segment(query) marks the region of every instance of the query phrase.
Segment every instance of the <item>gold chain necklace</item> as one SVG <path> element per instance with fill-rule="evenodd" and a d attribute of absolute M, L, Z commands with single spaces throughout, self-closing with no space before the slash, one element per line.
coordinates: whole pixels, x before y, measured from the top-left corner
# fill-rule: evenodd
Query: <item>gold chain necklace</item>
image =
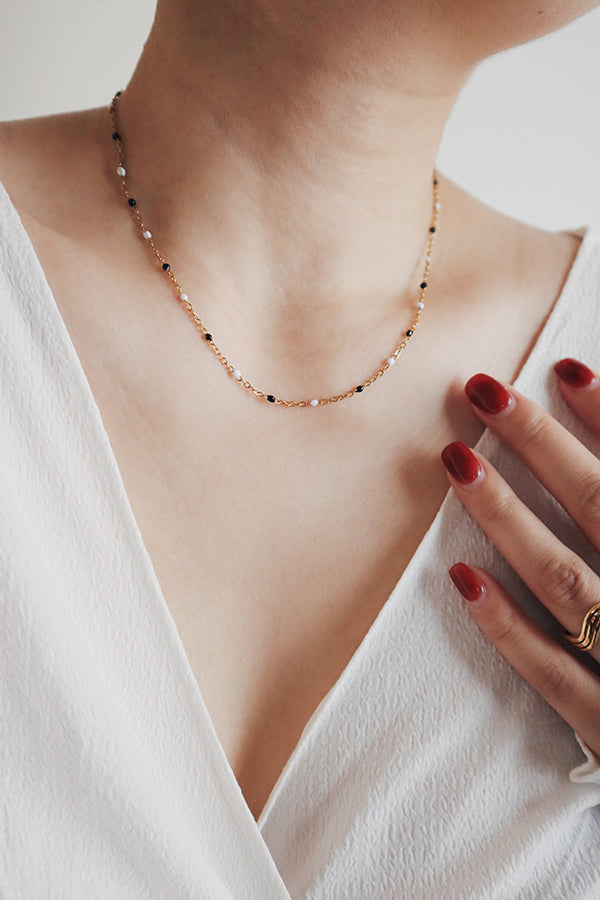
<path fill-rule="evenodd" d="M 393 366 L 413 335 L 420 320 L 427 288 L 440 208 L 439 195 L 439 180 L 437 171 L 433 171 L 433 211 L 427 239 L 425 261 L 415 311 L 409 326 L 403 333 L 392 352 L 386 359 L 367 379 L 343 393 L 327 397 L 307 400 L 284 400 L 273 394 L 263 392 L 242 376 L 241 372 L 233 366 L 215 342 L 212 334 L 196 313 L 190 301 L 173 272 L 170 265 L 157 247 L 151 232 L 145 223 L 136 200 L 129 192 L 127 188 L 124 144 L 118 129 L 117 114 L 118 99 L 122 92 L 115 93 L 110 108 L 113 140 L 117 149 L 118 161 L 116 172 L 120 179 L 123 193 L 134 216 L 143 239 L 150 248 L 170 281 L 176 298 L 202 335 L 205 342 L 233 380 L 261 400 L 276 405 L 288 407 L 316 407 L 338 402 L 359 394 L 372 385 Z"/>

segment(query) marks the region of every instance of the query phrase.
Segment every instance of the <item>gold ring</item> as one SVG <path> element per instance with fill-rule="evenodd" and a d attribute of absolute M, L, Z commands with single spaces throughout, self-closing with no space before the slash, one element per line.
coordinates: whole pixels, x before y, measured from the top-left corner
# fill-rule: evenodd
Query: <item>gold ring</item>
<path fill-rule="evenodd" d="M 569 634 L 565 634 L 565 638 L 580 650 L 587 651 L 591 650 L 599 640 L 600 636 L 600 603 L 597 603 L 589 609 L 584 618 L 581 628 L 580 634 L 576 637 Z"/>

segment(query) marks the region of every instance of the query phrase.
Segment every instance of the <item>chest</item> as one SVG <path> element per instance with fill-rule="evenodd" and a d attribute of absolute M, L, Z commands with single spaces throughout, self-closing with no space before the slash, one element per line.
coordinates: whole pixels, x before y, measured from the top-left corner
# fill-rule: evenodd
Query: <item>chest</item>
<path fill-rule="evenodd" d="M 154 422 L 155 408 L 114 399 L 120 393 L 111 379 L 100 378 L 94 388 L 132 509 L 165 599 L 220 740 L 250 808 L 257 817 L 312 712 L 343 671 L 401 575 L 448 488 L 435 448 L 446 438 L 435 429 L 428 461 L 420 460 L 413 439 L 378 447 L 377 434 L 342 428 L 319 438 L 314 423 L 304 441 L 297 421 L 253 426 L 254 402 L 242 396 L 250 412 L 214 416 L 215 403 L 173 401 Z"/>
<path fill-rule="evenodd" d="M 169 610 L 225 752 L 253 815 L 258 817 L 306 722 L 345 668 L 400 577 L 442 501 L 448 486 L 438 453 L 449 440 L 475 441 L 482 430 L 462 398 L 460 385 L 489 360 L 501 361 L 500 377 L 510 378 L 518 366 L 533 327 L 512 347 L 499 347 L 495 329 L 466 328 L 460 355 L 448 342 L 449 313 L 442 313 L 422 344 L 414 343 L 400 365 L 369 392 L 330 409 L 288 410 L 262 405 L 229 382 L 177 306 L 165 304 L 159 291 L 120 297 L 110 280 L 92 265 L 86 267 L 87 293 L 95 302 L 82 302 L 76 267 L 51 264 L 45 267 L 57 302 L 99 407 L 135 518 Z"/>
<path fill-rule="evenodd" d="M 445 495 L 447 484 L 438 449 L 453 436 L 441 413 L 443 390 L 429 401 L 429 416 L 419 420 L 409 392 L 398 397 L 398 418 L 392 429 L 377 429 L 361 397 L 348 401 L 348 410 L 322 411 L 273 409 L 248 397 L 220 371 L 208 353 L 199 359 L 171 345 L 162 328 L 143 336 L 144 351 L 137 349 L 132 330 L 123 353 L 98 352 L 99 330 L 71 323 L 76 347 L 98 405 L 142 539 L 219 738 L 252 812 L 257 818 L 313 711 L 343 671 L 394 587 Z M 202 391 L 185 389 L 193 383 L 204 385 Z"/>

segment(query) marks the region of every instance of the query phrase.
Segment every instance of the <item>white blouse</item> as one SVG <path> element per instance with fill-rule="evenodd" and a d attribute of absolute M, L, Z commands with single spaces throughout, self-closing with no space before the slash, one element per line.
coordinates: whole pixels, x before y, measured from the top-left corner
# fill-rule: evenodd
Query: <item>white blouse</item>
<path fill-rule="evenodd" d="M 587 750 L 587 761 L 570 728 L 513 670 L 478 629 L 449 582 L 447 568 L 459 559 L 490 569 L 538 622 L 552 621 L 450 492 L 405 572 L 341 676 L 313 714 L 256 824 L 245 802 L 206 709 L 135 520 L 101 416 L 74 347 L 25 230 L 0 185 L 0 836 L 0 895 L 8 900 L 221 900 L 333 900 L 486 898 L 600 898 L 600 764 Z M 565 287 L 515 385 L 546 408 L 597 453 L 600 447 L 562 401 L 549 367 L 559 358 L 574 354 L 600 369 L 600 235 L 587 231 Z M 561 508 L 492 434 L 486 431 L 477 445 L 538 515 L 600 572 L 600 561 Z"/>

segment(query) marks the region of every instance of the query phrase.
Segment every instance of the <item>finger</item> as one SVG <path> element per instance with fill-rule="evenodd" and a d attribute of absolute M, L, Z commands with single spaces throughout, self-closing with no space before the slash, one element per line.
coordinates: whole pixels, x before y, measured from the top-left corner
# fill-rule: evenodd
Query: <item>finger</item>
<path fill-rule="evenodd" d="M 465 390 L 477 414 L 525 463 L 542 484 L 550 491 L 582 529 L 596 548 L 600 551 L 600 461 L 565 428 L 543 409 L 520 393 L 483 374 L 477 374 L 468 381 Z"/>
<path fill-rule="evenodd" d="M 566 357 L 555 364 L 554 369 L 559 378 L 560 389 L 565 399 L 580 417 L 596 435 L 600 438 L 600 376 L 579 361 Z"/>
<path fill-rule="evenodd" d="M 442 453 L 451 484 L 468 511 L 484 530 L 508 562 L 537 597 L 571 634 L 578 635 L 584 618 L 591 606 L 600 601 L 600 579 L 578 555 L 564 545 L 533 513 L 519 498 L 489 462 L 462 443 L 456 442 L 447 446 Z M 589 652 L 596 659 L 600 659 L 600 645 Z"/>
<path fill-rule="evenodd" d="M 527 617 L 505 590 L 488 572 L 458 563 L 449 570 L 452 579 L 467 603 L 470 612 L 478 625 L 508 661 L 544 698 L 577 733 L 595 753 L 600 752 L 600 678 L 583 665 Z"/>

